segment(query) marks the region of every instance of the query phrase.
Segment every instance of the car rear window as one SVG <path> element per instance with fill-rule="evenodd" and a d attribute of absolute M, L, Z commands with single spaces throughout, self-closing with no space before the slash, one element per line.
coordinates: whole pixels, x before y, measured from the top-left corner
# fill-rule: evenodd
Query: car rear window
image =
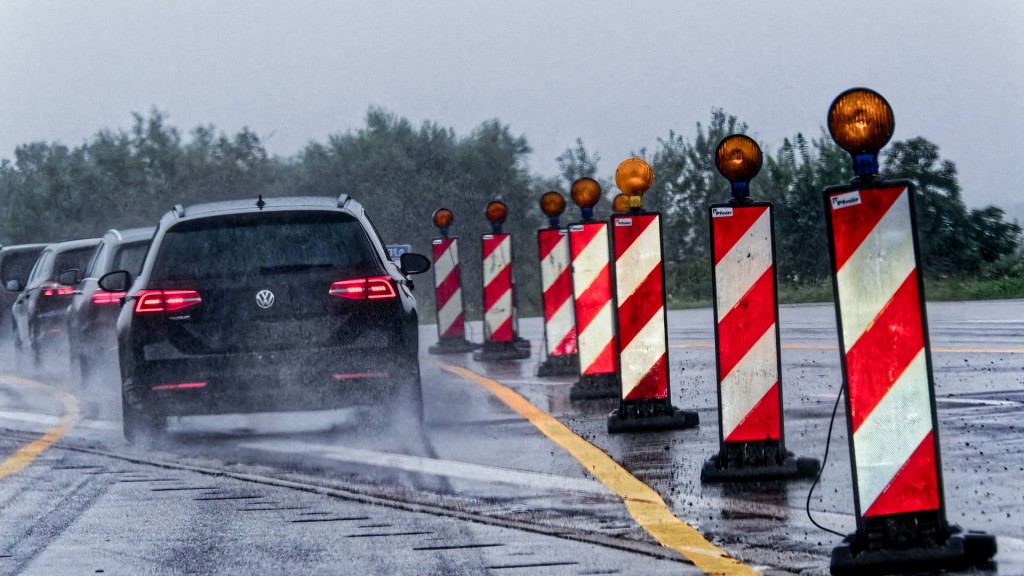
<path fill-rule="evenodd" d="M 150 240 L 119 245 L 112 264 L 111 270 L 125 270 L 137 275 L 141 271 L 142 265 Z"/>
<path fill-rule="evenodd" d="M 6 255 L 0 268 L 0 279 L 4 285 L 11 280 L 17 280 L 20 285 L 24 286 L 31 271 L 42 249 L 38 250 L 11 252 Z"/>
<path fill-rule="evenodd" d="M 151 275 L 152 281 L 235 277 L 323 268 L 354 275 L 375 273 L 381 270 L 363 227 L 356 219 L 346 213 L 322 211 L 277 212 L 209 217 L 183 222 L 169 229 L 160 243 Z"/>
<path fill-rule="evenodd" d="M 76 269 L 80 272 L 84 273 L 88 263 L 97 246 L 89 246 L 87 247 L 69 250 L 57 254 L 53 270 L 53 279 L 56 279 L 64 270 Z"/>

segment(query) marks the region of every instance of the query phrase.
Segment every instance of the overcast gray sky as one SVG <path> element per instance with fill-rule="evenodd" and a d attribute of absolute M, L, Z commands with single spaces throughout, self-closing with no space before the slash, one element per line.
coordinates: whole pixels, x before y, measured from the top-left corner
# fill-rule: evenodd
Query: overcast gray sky
<path fill-rule="evenodd" d="M 956 162 L 968 205 L 1020 203 L 1024 141 L 1024 1 L 777 1 L 651 2 L 557 1 L 362 1 L 0 0 L 0 158 L 12 158 L 15 146 L 40 139 L 78 145 L 101 128 L 128 128 L 132 113 L 158 108 L 182 131 L 209 122 L 230 133 L 246 126 L 261 136 L 272 154 L 291 156 L 311 140 L 361 127 L 369 106 L 379 106 L 418 123 L 429 119 L 464 134 L 488 118 L 498 118 L 527 137 L 534 150 L 530 163 L 536 173 L 555 175 L 555 157 L 579 137 L 602 157 L 601 174 L 608 177 L 632 149 L 651 148 L 672 129 L 692 138 L 695 123 L 708 121 L 712 107 L 721 107 L 748 123 L 752 134 L 770 151 L 799 131 L 817 137 L 831 99 L 846 88 L 864 85 L 884 94 L 895 110 L 897 140 L 921 135 L 940 145 L 943 156 Z"/>

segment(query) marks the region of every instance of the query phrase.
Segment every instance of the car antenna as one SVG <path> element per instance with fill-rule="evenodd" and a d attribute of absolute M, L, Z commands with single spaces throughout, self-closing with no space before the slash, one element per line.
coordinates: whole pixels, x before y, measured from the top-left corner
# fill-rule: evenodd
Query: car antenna
<path fill-rule="evenodd" d="M 259 194 L 258 199 L 256 203 L 256 206 L 261 210 L 265 207 L 266 203 L 263 199 L 261 194 Z"/>

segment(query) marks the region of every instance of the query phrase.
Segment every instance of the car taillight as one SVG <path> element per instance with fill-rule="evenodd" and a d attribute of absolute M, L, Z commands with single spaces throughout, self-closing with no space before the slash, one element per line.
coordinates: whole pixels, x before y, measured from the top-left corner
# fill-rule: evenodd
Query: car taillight
<path fill-rule="evenodd" d="M 356 300 L 375 299 L 389 299 L 397 296 L 391 277 L 387 276 L 372 277 L 337 281 L 332 284 L 329 290 L 329 294 L 340 298 Z"/>
<path fill-rule="evenodd" d="M 202 299 L 198 292 L 193 290 L 144 290 L 139 292 L 136 298 L 136 305 L 134 310 L 135 314 L 156 313 L 168 313 L 182 310 L 202 303 Z"/>
<path fill-rule="evenodd" d="M 93 304 L 101 305 L 108 304 L 115 304 L 120 302 L 121 298 L 125 296 L 126 292 L 110 292 L 99 290 L 92 295 L 92 300 Z"/>
<path fill-rule="evenodd" d="M 50 296 L 59 295 L 57 296 L 71 295 L 74 289 L 70 286 L 66 286 L 55 282 L 48 282 L 41 286 L 43 296 Z"/>

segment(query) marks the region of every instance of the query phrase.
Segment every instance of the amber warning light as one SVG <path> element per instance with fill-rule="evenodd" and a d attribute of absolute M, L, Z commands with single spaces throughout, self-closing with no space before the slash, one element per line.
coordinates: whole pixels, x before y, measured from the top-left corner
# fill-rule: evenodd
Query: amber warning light
<path fill-rule="evenodd" d="M 507 216 L 507 207 L 503 202 L 496 200 L 489 203 L 485 210 L 485 215 L 492 225 L 492 231 L 495 233 L 501 233 L 501 227 Z"/>
<path fill-rule="evenodd" d="M 541 209 L 549 219 L 549 223 L 551 227 L 559 227 L 559 216 L 564 212 L 566 205 L 565 198 L 559 192 L 553 191 L 549 191 L 542 196 L 540 202 Z"/>
<path fill-rule="evenodd" d="M 763 158 L 761 150 L 757 143 L 749 137 L 741 134 L 735 134 L 726 137 L 718 144 L 715 154 L 715 163 L 718 170 L 732 184 L 732 195 L 737 200 L 749 197 L 749 183 L 759 172 L 762 166 Z"/>
<path fill-rule="evenodd" d="M 434 211 L 432 218 L 434 224 L 438 229 L 443 237 L 448 237 L 448 231 L 452 224 L 454 219 L 452 211 L 446 208 L 440 208 Z"/>
<path fill-rule="evenodd" d="M 588 177 L 584 177 L 576 180 L 573 184 L 570 192 L 573 202 L 580 207 L 583 219 L 587 221 L 592 220 L 593 216 L 593 209 L 600 199 L 602 193 L 600 184 L 595 180 Z"/>
<path fill-rule="evenodd" d="M 879 94 L 867 88 L 854 88 L 844 92 L 835 99 L 830 107 L 827 121 L 830 134 L 837 144 L 853 156 L 855 174 L 860 177 L 870 177 L 879 173 L 877 154 L 890 140 L 894 131 L 894 117 L 890 104 Z"/>
<path fill-rule="evenodd" d="M 626 194 L 629 199 L 629 207 L 632 211 L 641 209 L 643 196 L 652 185 L 654 176 L 651 167 L 643 160 L 639 158 L 629 158 L 621 163 L 616 170 L 615 177 L 616 184 L 622 193 Z"/>

